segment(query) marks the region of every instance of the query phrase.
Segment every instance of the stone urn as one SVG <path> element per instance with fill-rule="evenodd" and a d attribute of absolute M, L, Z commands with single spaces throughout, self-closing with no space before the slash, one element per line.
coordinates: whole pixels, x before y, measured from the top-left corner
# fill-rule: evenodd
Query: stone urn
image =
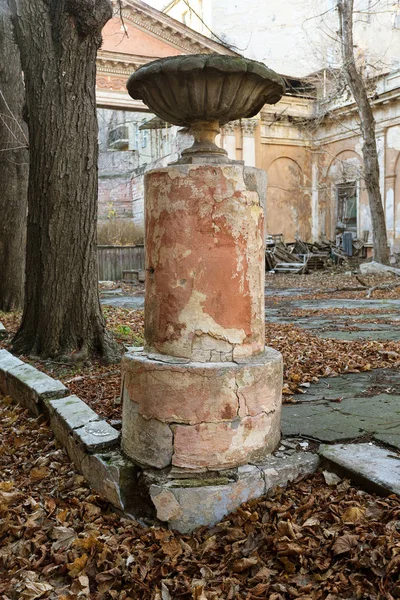
<path fill-rule="evenodd" d="M 273 451 L 279 442 L 282 380 L 282 356 L 265 345 L 264 285 L 265 281 L 264 216 L 261 192 L 249 181 L 243 161 L 229 161 L 224 151 L 215 145 L 214 139 L 221 125 L 233 120 L 257 115 L 265 103 L 277 103 L 284 91 L 283 79 L 262 64 L 239 57 L 212 55 L 191 55 L 160 59 L 142 67 L 130 77 L 127 87 L 132 98 L 140 99 L 159 117 L 170 123 L 191 128 L 196 141 L 177 163 L 147 172 L 145 176 L 146 272 L 144 349 L 127 353 L 123 360 L 123 387 L 122 449 L 142 468 L 159 470 L 160 477 L 208 472 L 234 468 L 259 460 Z M 150 492 L 157 507 L 164 495 L 153 485 Z M 173 495 L 181 484 L 175 484 Z"/>
<path fill-rule="evenodd" d="M 266 103 L 273 104 L 279 100 L 284 92 L 284 83 L 281 77 L 261 63 L 240 57 L 227 56 L 211 54 L 201 54 L 170 57 L 154 61 L 138 69 L 128 80 L 127 89 L 132 98 L 141 100 L 159 117 L 172 124 L 184 127 L 189 127 L 195 139 L 194 145 L 182 153 L 183 162 L 190 162 L 190 157 L 202 155 L 218 155 L 220 160 L 228 154 L 214 143 L 215 137 L 219 132 L 221 126 L 233 120 L 252 117 L 257 114 Z"/>

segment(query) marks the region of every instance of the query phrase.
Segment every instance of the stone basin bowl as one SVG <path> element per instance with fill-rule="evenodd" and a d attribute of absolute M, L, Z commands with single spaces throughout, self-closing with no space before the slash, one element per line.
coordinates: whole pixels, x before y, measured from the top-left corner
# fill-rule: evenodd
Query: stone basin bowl
<path fill-rule="evenodd" d="M 195 121 L 218 121 L 220 126 L 230 121 L 256 115 L 266 103 L 271 104 L 278 102 L 285 90 L 284 81 L 279 75 L 259 62 L 239 57 L 210 54 L 200 54 L 169 57 L 153 61 L 139 68 L 128 80 L 127 89 L 132 98 L 141 100 L 159 117 L 172 124 L 189 127 Z"/>
<path fill-rule="evenodd" d="M 187 161 L 189 156 L 211 155 L 218 156 L 218 160 L 228 161 L 225 151 L 215 145 L 214 140 L 221 126 L 233 120 L 251 117 L 257 114 L 266 103 L 271 104 L 278 102 L 285 90 L 284 81 L 280 76 L 261 63 L 240 57 L 211 54 L 177 56 L 156 60 L 141 67 L 128 79 L 127 88 L 132 98 L 142 100 L 152 112 L 167 122 L 178 126 L 189 127 L 195 139 L 194 145 L 182 153 L 183 160 Z"/>

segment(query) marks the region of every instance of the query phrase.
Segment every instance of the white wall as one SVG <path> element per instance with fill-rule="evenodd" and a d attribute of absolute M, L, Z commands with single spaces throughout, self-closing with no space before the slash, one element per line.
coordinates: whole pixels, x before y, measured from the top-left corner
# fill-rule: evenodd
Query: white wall
<path fill-rule="evenodd" d="M 203 19 L 214 33 L 228 43 L 236 46 L 239 52 L 246 56 L 263 62 L 280 73 L 296 76 L 303 76 L 326 66 L 329 61 L 334 66 L 336 60 L 340 55 L 339 49 L 331 38 L 335 36 L 338 29 L 338 21 L 335 0 L 202 0 L 201 8 L 198 0 L 187 0 L 197 12 L 201 11 Z M 358 46 L 355 51 L 361 56 L 385 69 L 393 67 L 397 59 L 400 63 L 400 30 L 395 28 L 396 9 L 399 14 L 396 25 L 400 27 L 400 5 L 393 0 L 355 0 L 355 41 Z M 186 3 L 181 0 L 167 12 L 176 19 L 181 20 L 181 15 L 188 10 Z M 212 34 L 195 17 L 189 25 L 207 36 Z M 148 0 L 148 3 L 160 9 L 168 3 L 163 0 Z M 373 13 L 369 16 L 367 10 L 369 6 L 374 6 Z"/>

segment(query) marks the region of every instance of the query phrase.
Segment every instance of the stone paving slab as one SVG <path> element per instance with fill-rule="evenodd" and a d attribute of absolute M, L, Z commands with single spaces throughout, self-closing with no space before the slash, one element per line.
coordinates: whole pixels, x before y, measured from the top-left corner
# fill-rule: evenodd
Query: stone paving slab
<path fill-rule="evenodd" d="M 121 308 L 135 309 L 136 310 L 144 308 L 144 296 L 121 296 L 117 297 L 102 297 L 100 301 L 101 304 L 114 307 Z"/>
<path fill-rule="evenodd" d="M 321 446 L 319 450 L 320 456 L 331 463 L 342 473 L 372 489 L 389 494 L 394 493 L 400 495 L 400 455 L 384 448 L 379 447 L 371 443 L 363 443 L 359 444 L 341 444 L 330 446 Z"/>
<path fill-rule="evenodd" d="M 372 386 L 377 386 L 376 379 L 383 370 L 375 370 L 366 372 L 344 374 L 334 377 L 321 378 L 318 383 L 312 383 L 304 394 L 296 394 L 295 398 L 298 403 L 321 401 L 330 400 L 328 401 L 352 397 L 356 397 L 365 393 Z M 382 381 L 379 387 L 383 392 L 391 384 L 382 374 Z M 393 373 L 398 376 L 397 381 L 393 375 L 393 381 L 397 383 L 400 394 L 400 375 L 397 371 Z"/>
<path fill-rule="evenodd" d="M 292 405 L 284 405 L 282 411 L 282 430 L 285 436 L 303 436 L 324 442 L 346 441 L 371 436 L 380 441 L 400 449 L 400 374 L 394 370 L 381 370 L 377 374 L 373 372 L 346 375 L 320 381 L 318 385 L 312 386 L 306 395 L 298 395 L 299 403 Z M 323 386 L 329 380 L 329 389 Z M 389 394 L 385 390 L 395 392 Z"/>
<path fill-rule="evenodd" d="M 337 408 L 333 408 L 326 404 L 309 404 L 300 405 L 287 405 L 282 407 L 282 431 L 284 436 L 302 436 L 325 442 L 329 442 L 342 441 L 356 439 L 365 435 L 365 431 L 355 422 L 353 418 L 349 418 L 341 413 Z"/>
<path fill-rule="evenodd" d="M 347 309 L 360 309 L 395 310 L 400 311 L 400 300 L 394 299 L 343 299 L 296 300 L 290 303 L 290 307 L 292 308 L 307 310 L 313 310 L 320 309 L 325 310 L 338 308 L 344 311 Z"/>
<path fill-rule="evenodd" d="M 327 339 L 348 340 L 349 341 L 362 339 L 373 340 L 400 341 L 400 329 L 393 331 L 393 325 L 388 325 L 388 329 L 379 331 L 361 330 L 353 331 L 316 331 L 316 335 L 320 338 Z"/>

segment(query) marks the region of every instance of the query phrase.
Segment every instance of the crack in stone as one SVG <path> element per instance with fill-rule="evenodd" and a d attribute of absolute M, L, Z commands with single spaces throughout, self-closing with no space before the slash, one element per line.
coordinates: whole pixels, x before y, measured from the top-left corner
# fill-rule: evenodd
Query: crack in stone
<path fill-rule="evenodd" d="M 236 396 L 237 400 L 237 417 L 240 417 L 240 402 L 239 391 L 239 387 L 236 376 L 234 382 L 235 387 L 234 392 Z"/>

